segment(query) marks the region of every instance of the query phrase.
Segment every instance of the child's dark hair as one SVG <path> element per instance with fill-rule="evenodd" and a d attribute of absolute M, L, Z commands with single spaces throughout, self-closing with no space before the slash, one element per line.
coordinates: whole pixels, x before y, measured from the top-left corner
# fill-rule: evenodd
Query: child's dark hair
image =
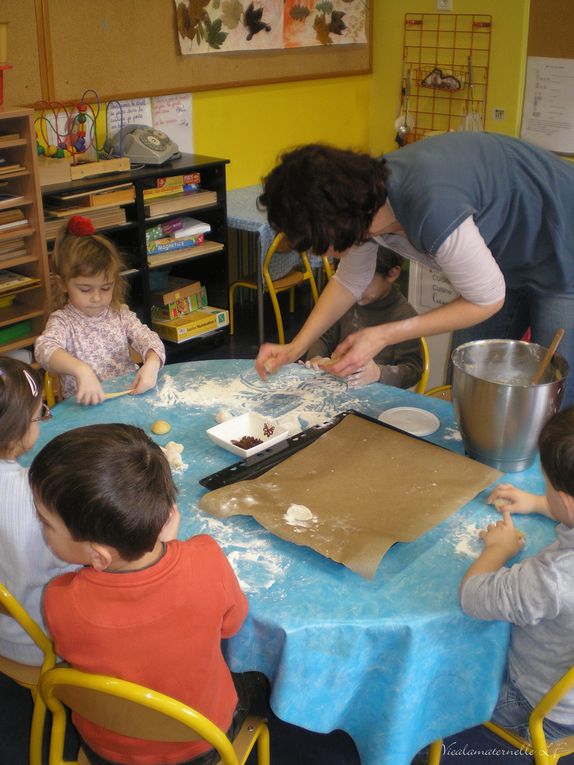
<path fill-rule="evenodd" d="M 383 246 L 379 246 L 377 253 L 376 266 L 376 273 L 379 273 L 386 277 L 387 277 L 392 269 L 397 267 L 402 268 L 402 257 L 392 250 Z"/>
<path fill-rule="evenodd" d="M 553 488 L 574 497 L 574 406 L 557 413 L 548 420 L 539 437 L 539 446 L 541 462 L 544 472 Z"/>
<path fill-rule="evenodd" d="M 266 209 L 269 222 L 274 228 L 285 233 L 292 247 L 300 251 L 311 249 L 315 255 L 323 255 L 331 245 L 338 253 L 367 239 L 374 216 L 386 201 L 387 193 L 385 183 L 388 173 L 384 159 L 377 159 L 367 154 L 337 148 L 322 144 L 310 144 L 285 153 L 280 158 L 280 162 L 263 180 L 263 193 L 259 196 L 258 204 Z"/>
<path fill-rule="evenodd" d="M 53 271 L 60 277 L 59 288 L 55 297 L 56 307 L 62 307 L 67 303 L 66 283 L 71 279 L 82 276 L 91 277 L 103 273 L 113 282 L 112 305 L 117 309 L 125 300 L 126 284 L 120 273 L 124 266 L 122 260 L 113 243 L 105 237 L 92 233 L 78 235 L 70 232 L 69 224 L 62 227 L 56 239 L 53 255 Z"/>
<path fill-rule="evenodd" d="M 22 440 L 30 426 L 31 420 L 42 399 L 43 385 L 43 378 L 41 372 L 24 362 L 14 358 L 0 355 L 0 455 L 4 455 L 12 448 L 14 444 Z"/>
<path fill-rule="evenodd" d="M 159 445 L 149 438 L 141 428 L 117 423 L 85 426 L 71 430 L 56 437 L 44 447 L 33 460 L 28 474 L 34 496 L 50 511 L 60 516 L 75 541 L 85 541 L 105 544 L 115 548 L 124 560 L 133 561 L 152 550 L 175 502 L 177 493 L 169 464 Z"/>

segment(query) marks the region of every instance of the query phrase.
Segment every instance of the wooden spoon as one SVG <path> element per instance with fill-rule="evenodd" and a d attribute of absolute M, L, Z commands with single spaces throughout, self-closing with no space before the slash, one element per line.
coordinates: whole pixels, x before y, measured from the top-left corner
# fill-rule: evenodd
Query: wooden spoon
<path fill-rule="evenodd" d="M 552 358 L 556 350 L 564 335 L 564 328 L 559 328 L 556 332 L 550 345 L 540 363 L 535 373 L 532 381 L 532 385 L 539 385 Z"/>

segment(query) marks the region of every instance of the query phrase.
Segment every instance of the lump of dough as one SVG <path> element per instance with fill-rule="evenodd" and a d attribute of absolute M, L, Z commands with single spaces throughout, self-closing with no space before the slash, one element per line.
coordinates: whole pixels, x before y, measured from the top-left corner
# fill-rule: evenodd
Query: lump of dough
<path fill-rule="evenodd" d="M 181 455 L 184 449 L 183 444 L 171 441 L 166 444 L 166 446 L 161 448 L 165 455 L 172 470 L 182 469 L 184 465 Z"/>
<path fill-rule="evenodd" d="M 221 410 L 216 413 L 215 417 L 215 421 L 219 424 L 229 420 L 233 416 L 229 411 L 225 410 Z"/>
<path fill-rule="evenodd" d="M 291 504 L 285 514 L 285 519 L 289 522 L 307 521 L 313 518 L 313 514 L 309 508 L 303 505 L 297 504 Z"/>
<path fill-rule="evenodd" d="M 167 421 L 159 419 L 153 422 L 150 428 L 153 433 L 159 435 L 163 435 L 167 433 L 171 430 L 171 425 Z"/>

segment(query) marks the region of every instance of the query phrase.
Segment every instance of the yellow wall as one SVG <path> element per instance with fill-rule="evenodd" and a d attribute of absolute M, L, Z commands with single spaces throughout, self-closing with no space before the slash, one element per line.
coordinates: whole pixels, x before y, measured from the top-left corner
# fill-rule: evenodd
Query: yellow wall
<path fill-rule="evenodd" d="M 373 35 L 373 74 L 195 93 L 193 98 L 194 144 L 195 152 L 229 158 L 228 179 L 229 189 L 256 183 L 272 167 L 278 154 L 291 146 L 317 140 L 375 152 L 389 151 L 396 148 L 394 123 L 399 109 L 402 61 L 403 19 L 406 12 L 436 12 L 436 0 L 371 0 L 374 4 Z M 453 0 L 453 12 L 493 14 L 493 24 L 487 107 L 486 129 L 516 135 L 519 131 L 528 26 L 529 0 Z M 494 108 L 505 109 L 505 122 L 494 121 L 492 115 Z"/>

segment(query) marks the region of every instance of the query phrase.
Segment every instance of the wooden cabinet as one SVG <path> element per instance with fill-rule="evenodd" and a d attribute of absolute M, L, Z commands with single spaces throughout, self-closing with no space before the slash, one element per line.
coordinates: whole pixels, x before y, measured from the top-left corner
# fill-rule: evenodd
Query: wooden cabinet
<path fill-rule="evenodd" d="M 32 109 L 0 108 L 0 354 L 11 350 L 31 346 L 43 328 L 49 308 L 48 301 L 49 276 L 47 262 L 35 136 Z"/>
<path fill-rule="evenodd" d="M 129 284 L 128 304 L 144 322 L 151 325 L 151 292 L 163 288 L 169 275 L 199 281 L 205 286 L 209 305 L 228 309 L 226 180 L 226 165 L 228 160 L 198 155 L 182 154 L 180 158 L 159 166 L 147 166 L 107 176 L 95 176 L 72 181 L 42 185 L 42 193 L 46 218 L 46 236 L 50 253 L 57 231 L 73 213 L 93 217 L 97 232 L 111 238 L 117 246 L 126 265 L 124 275 Z M 204 243 L 181 251 L 172 251 L 162 256 L 148 256 L 146 244 L 146 229 L 180 216 L 190 216 L 210 224 Z M 177 198 L 181 209 L 153 214 L 158 199 L 150 200 L 144 198 L 144 190 L 155 187 L 158 179 L 195 174 L 199 174 L 199 191 L 169 197 L 170 201 Z M 168 357 L 178 355 L 184 347 L 187 351 L 198 338 L 191 338 L 180 344 L 164 341 Z M 114 201 L 115 186 L 121 200 L 121 186 L 133 184 L 133 201 Z M 89 207 L 95 195 L 99 197 L 98 206 Z M 215 329 L 213 335 L 219 335 L 228 329 Z M 110 203 L 101 201 L 107 193 Z M 58 219 L 50 210 L 58 209 Z"/>

